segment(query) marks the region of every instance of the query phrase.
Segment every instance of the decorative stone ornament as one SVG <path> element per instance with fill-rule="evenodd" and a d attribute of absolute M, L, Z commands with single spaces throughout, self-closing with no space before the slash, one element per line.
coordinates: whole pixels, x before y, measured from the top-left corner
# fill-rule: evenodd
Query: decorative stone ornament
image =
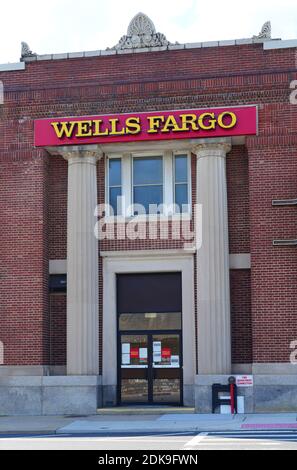
<path fill-rule="evenodd" d="M 271 23 L 272 22 L 268 21 L 264 23 L 259 34 L 255 36 L 253 36 L 253 39 L 271 39 Z"/>
<path fill-rule="evenodd" d="M 25 42 L 21 42 L 21 59 L 25 58 L 26 57 L 35 56 L 36 54 L 31 51 L 29 45 Z"/>
<path fill-rule="evenodd" d="M 128 27 L 127 35 L 122 36 L 117 45 L 112 48 L 118 50 L 130 49 L 139 48 L 156 47 L 165 46 L 171 44 L 162 33 L 157 33 L 154 25 L 151 19 L 146 15 L 142 13 L 138 13 L 131 21 Z"/>

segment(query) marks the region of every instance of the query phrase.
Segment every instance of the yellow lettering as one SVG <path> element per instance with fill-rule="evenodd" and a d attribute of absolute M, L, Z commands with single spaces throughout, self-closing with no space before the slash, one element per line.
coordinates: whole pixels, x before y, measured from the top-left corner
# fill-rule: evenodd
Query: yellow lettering
<path fill-rule="evenodd" d="M 237 121 L 237 117 L 233 112 L 229 112 L 227 111 L 222 113 L 218 116 L 217 121 L 219 126 L 224 129 L 229 129 L 234 127 Z M 223 121 L 225 116 L 227 116 L 231 117 L 231 121 L 230 124 L 225 124 Z"/>
<path fill-rule="evenodd" d="M 216 122 L 214 113 L 204 113 L 200 115 L 198 119 L 198 124 L 200 128 L 204 130 L 208 130 L 215 129 Z M 209 119 L 208 120 L 208 124 L 205 124 L 204 120 L 207 118 L 211 118 Z"/>
<path fill-rule="evenodd" d="M 73 121 L 71 122 L 52 122 L 51 124 L 55 131 L 58 138 L 62 138 L 64 136 L 70 138 L 72 135 L 74 128 L 74 127 L 77 122 L 78 121 Z"/>
<path fill-rule="evenodd" d="M 138 117 L 131 117 L 126 119 L 126 134 L 138 134 L 141 130 L 140 122 L 140 118 Z"/>
<path fill-rule="evenodd" d="M 173 132 L 180 131 L 183 129 L 179 127 L 174 116 L 172 115 L 171 115 L 167 117 L 165 124 L 161 131 L 162 133 L 169 132 L 171 128 Z"/>
<path fill-rule="evenodd" d="M 191 126 L 192 130 L 195 131 L 199 130 L 199 128 L 197 125 L 197 116 L 194 114 L 183 114 L 180 116 L 182 121 L 182 126 L 181 130 L 186 131 L 190 130 L 189 126 Z"/>
<path fill-rule="evenodd" d="M 77 124 L 77 130 L 76 137 L 85 137 L 92 136 L 92 121 L 78 121 Z"/>
<path fill-rule="evenodd" d="M 148 116 L 147 118 L 149 122 L 149 128 L 147 132 L 148 133 L 157 133 L 160 126 L 160 122 L 164 122 L 165 119 L 164 116 Z M 157 130 L 156 128 L 157 126 Z"/>
<path fill-rule="evenodd" d="M 110 136 L 111 135 L 123 135 L 125 133 L 125 129 L 123 127 L 120 131 L 118 130 L 117 129 L 117 125 L 119 121 L 119 119 L 117 118 L 113 118 L 109 120 L 111 124 Z"/>
<path fill-rule="evenodd" d="M 103 136 L 108 135 L 109 131 L 107 128 L 103 132 L 101 129 L 101 125 L 103 121 L 100 119 L 93 121 L 94 127 L 93 136 Z"/>

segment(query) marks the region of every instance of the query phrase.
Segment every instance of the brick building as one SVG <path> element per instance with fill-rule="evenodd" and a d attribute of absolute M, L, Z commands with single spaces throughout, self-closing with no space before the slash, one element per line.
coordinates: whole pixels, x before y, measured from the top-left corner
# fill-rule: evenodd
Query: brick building
<path fill-rule="evenodd" d="M 297 270 L 296 239 L 297 113 L 292 82 L 297 79 L 296 56 L 297 41 L 271 39 L 269 24 L 265 24 L 260 34 L 250 39 L 188 44 L 170 44 L 145 15 L 139 14 L 131 21 L 127 33 L 114 48 L 103 51 L 45 55 L 33 54 L 24 43 L 20 63 L 0 65 L 4 94 L 0 123 L 0 334 L 2 363 L 0 367 L 0 414 L 21 414 L 92 413 L 98 407 L 125 404 L 174 404 L 196 407 L 197 412 L 210 412 L 212 383 L 226 384 L 230 375 L 253 375 L 253 386 L 237 389 L 245 398 L 245 410 L 260 412 L 297 410 L 297 369 L 292 358 L 297 338 Z M 144 214 L 138 215 L 135 204 L 143 206 Z"/>

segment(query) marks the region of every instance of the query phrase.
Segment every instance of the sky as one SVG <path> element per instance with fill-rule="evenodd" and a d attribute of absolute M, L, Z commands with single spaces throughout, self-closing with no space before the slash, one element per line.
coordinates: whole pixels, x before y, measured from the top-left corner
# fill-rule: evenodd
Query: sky
<path fill-rule="evenodd" d="M 43 54 L 84 51 L 102 49 L 114 46 L 122 35 L 126 34 L 128 25 L 133 16 L 141 11 L 149 16 L 154 23 L 157 31 L 163 33 L 169 41 L 182 43 L 215 40 L 247 38 L 259 33 L 264 22 L 270 20 L 272 24 L 272 37 L 286 39 L 297 38 L 297 0 L 214 0 L 208 1 L 200 0 L 66 0 L 10 0 L 1 4 L 0 53 L 0 63 L 19 62 L 22 41 L 27 42 L 34 53 Z"/>

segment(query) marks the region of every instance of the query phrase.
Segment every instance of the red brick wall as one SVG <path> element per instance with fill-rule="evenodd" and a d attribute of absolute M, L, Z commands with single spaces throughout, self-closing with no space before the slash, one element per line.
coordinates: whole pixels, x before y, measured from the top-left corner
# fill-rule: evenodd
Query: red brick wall
<path fill-rule="evenodd" d="M 272 199 L 296 198 L 297 183 L 297 139 L 293 136 L 292 142 L 288 137 L 281 141 L 277 138 L 250 139 L 249 143 L 250 177 L 250 216 L 252 237 L 251 238 L 252 275 L 251 279 L 252 297 L 253 356 L 254 362 L 289 362 L 290 351 L 290 342 L 297 339 L 297 297 L 296 293 L 297 277 L 297 255 L 295 247 L 281 247 L 272 245 L 273 239 L 297 239 L 297 218 L 296 207 L 272 207 Z"/>
<path fill-rule="evenodd" d="M 49 202 L 48 206 L 49 228 L 49 259 L 66 259 L 67 255 L 67 186 L 68 162 L 61 157 L 57 156 L 50 156 L 49 175 L 49 187 L 48 196 Z"/>
<path fill-rule="evenodd" d="M 0 258 L 0 339 L 4 344 L 4 365 L 33 365 L 48 364 L 49 356 L 48 291 L 47 213 L 47 174 L 48 170 L 47 157 L 44 151 L 35 151 L 31 149 L 22 152 L 10 150 L 0 152 L 0 199 L 1 203 Z"/>
<path fill-rule="evenodd" d="M 229 236 L 229 251 L 234 254 L 239 253 L 250 253 L 250 238 L 249 215 L 249 186 L 248 163 L 248 156 L 245 146 L 234 146 L 229 154 L 227 154 L 226 162 L 227 178 L 228 202 Z"/>
<path fill-rule="evenodd" d="M 42 117 L 76 115 L 230 105 L 259 104 L 259 137 L 247 139 L 248 152 L 242 147 L 234 148 L 227 158 L 230 235 L 230 249 L 232 253 L 248 252 L 250 247 L 252 255 L 251 288 L 253 339 L 253 359 L 259 362 L 288 360 L 288 341 L 297 337 L 296 324 L 296 254 L 294 248 L 272 248 L 272 237 L 296 237 L 296 219 L 294 208 L 271 208 L 271 199 L 275 197 L 296 197 L 297 166 L 296 159 L 296 106 L 289 105 L 289 82 L 296 78 L 295 49 L 264 51 L 261 44 L 243 46 L 210 48 L 51 61 L 42 61 L 26 64 L 26 71 L 0 72 L 0 79 L 4 82 L 5 102 L 0 111 L 0 220 L 1 224 L 0 265 L 0 336 L 6 345 L 5 364 L 32 364 L 49 363 L 49 316 L 47 286 L 48 259 L 66 258 L 66 194 L 67 164 L 62 158 L 50 157 L 50 167 L 44 151 L 35 151 L 33 147 L 33 120 Z M 140 243 L 124 241 L 117 245 L 117 249 L 145 247 Z M 103 183 L 102 161 L 99 165 L 99 190 L 102 199 Z M 178 247 L 178 243 L 159 242 L 154 247 Z M 104 242 L 102 248 L 111 249 L 111 245 Z M 246 198 L 249 190 L 249 209 Z"/>

